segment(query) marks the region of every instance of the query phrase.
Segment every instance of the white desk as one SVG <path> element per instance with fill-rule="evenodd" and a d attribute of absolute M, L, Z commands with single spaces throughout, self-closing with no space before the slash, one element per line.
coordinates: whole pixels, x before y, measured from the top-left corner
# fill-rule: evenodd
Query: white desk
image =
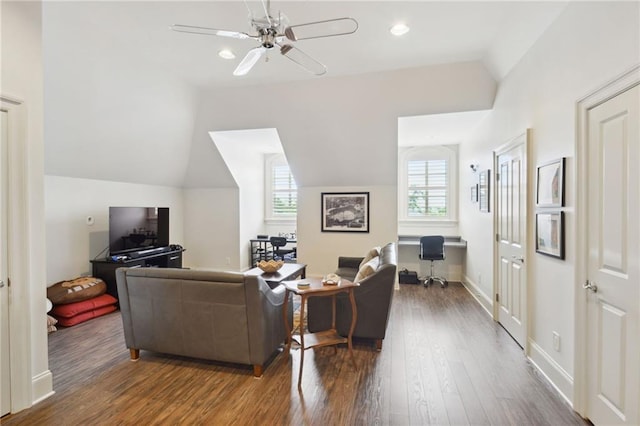
<path fill-rule="evenodd" d="M 438 272 L 436 275 L 444 276 L 448 281 L 461 281 L 463 274 L 463 265 L 467 244 L 467 242 L 459 236 L 444 236 L 445 240 L 444 244 L 446 257 L 445 261 L 441 262 L 434 262 L 434 268 Z M 419 277 L 423 277 L 427 275 L 430 262 L 419 260 L 419 241 L 422 235 L 398 235 L 398 270 L 405 269 L 417 271 Z"/>
<path fill-rule="evenodd" d="M 459 236 L 444 236 L 445 241 L 444 245 L 446 247 L 467 248 L 467 242 Z M 398 235 L 398 246 L 408 245 L 419 246 L 421 236 L 405 235 Z"/>

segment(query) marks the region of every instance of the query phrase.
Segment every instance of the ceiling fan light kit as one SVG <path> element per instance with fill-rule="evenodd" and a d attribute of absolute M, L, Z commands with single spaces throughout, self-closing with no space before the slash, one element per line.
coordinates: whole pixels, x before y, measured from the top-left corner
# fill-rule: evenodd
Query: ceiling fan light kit
<path fill-rule="evenodd" d="M 401 36 L 409 32 L 410 28 L 405 24 L 403 23 L 399 23 L 394 25 L 389 30 L 392 35 L 397 36 Z"/>
<path fill-rule="evenodd" d="M 318 76 L 326 73 L 327 69 L 325 65 L 293 45 L 285 42 L 287 40 L 294 42 L 304 40 L 346 35 L 355 33 L 359 26 L 355 19 L 347 17 L 325 20 L 288 26 L 288 19 L 280 12 L 277 18 L 271 15 L 270 6 L 270 0 L 261 0 L 265 16 L 255 20 L 249 6 L 250 24 L 258 34 L 252 35 L 241 32 L 194 26 L 175 24 L 169 27 L 174 31 L 205 35 L 211 35 L 239 39 L 252 39 L 258 42 L 258 46 L 250 50 L 240 62 L 232 74 L 238 76 L 246 75 L 261 58 L 267 54 L 268 50 L 278 47 L 281 54 L 307 71 Z M 223 57 L 222 50 L 218 54 Z"/>
<path fill-rule="evenodd" d="M 236 56 L 235 55 L 231 50 L 225 49 L 223 49 L 218 52 L 218 56 L 224 59 L 235 59 Z"/>

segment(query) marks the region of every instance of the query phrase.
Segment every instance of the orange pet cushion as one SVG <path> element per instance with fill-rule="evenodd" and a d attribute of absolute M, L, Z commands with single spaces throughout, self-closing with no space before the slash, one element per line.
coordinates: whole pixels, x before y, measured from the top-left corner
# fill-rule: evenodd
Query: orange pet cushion
<path fill-rule="evenodd" d="M 118 308 L 114 305 L 110 305 L 81 313 L 69 318 L 60 317 L 58 324 L 63 326 L 68 327 L 84 322 L 90 319 L 98 317 L 112 312 Z"/>
<path fill-rule="evenodd" d="M 71 303 L 83 301 L 102 295 L 106 292 L 106 283 L 101 279 L 93 277 L 82 277 L 72 280 L 59 282 L 47 288 L 47 297 L 54 305 Z"/>
<path fill-rule="evenodd" d="M 107 306 L 117 304 L 117 299 L 108 294 L 103 294 L 103 295 L 84 301 L 61 305 L 57 305 L 52 309 L 51 314 L 60 320 L 62 318 L 70 318 L 80 314 L 98 309 Z"/>

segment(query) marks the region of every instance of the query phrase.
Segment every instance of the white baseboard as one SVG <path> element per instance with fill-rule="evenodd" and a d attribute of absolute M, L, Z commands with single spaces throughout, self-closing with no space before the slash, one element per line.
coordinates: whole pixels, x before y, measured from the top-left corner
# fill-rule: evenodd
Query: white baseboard
<path fill-rule="evenodd" d="M 573 395 L 574 384 L 573 377 L 567 372 L 547 353 L 534 341 L 530 339 L 528 340 L 530 351 L 528 358 L 539 371 L 569 404 L 573 408 Z"/>
<path fill-rule="evenodd" d="M 467 290 L 485 310 L 493 318 L 493 302 L 492 298 L 488 296 L 470 279 L 465 275 L 462 281 L 463 285 Z"/>
<path fill-rule="evenodd" d="M 34 405 L 51 396 L 55 393 L 52 386 L 52 374 L 49 369 L 45 371 L 32 378 L 33 400 L 32 404 Z"/>

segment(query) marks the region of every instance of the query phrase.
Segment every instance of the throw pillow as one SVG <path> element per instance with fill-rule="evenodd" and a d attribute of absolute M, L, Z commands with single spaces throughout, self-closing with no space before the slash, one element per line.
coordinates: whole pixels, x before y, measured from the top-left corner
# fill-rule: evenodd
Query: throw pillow
<path fill-rule="evenodd" d="M 378 267 L 379 263 L 379 258 L 380 257 L 376 256 L 364 264 L 359 270 L 354 280 L 355 284 L 363 280 L 369 276 L 374 274 Z"/>
<path fill-rule="evenodd" d="M 381 248 L 379 247 L 373 247 L 365 256 L 361 262 L 359 266 L 359 268 L 361 268 L 368 262 L 372 259 L 379 256 Z"/>
<path fill-rule="evenodd" d="M 47 288 L 47 297 L 54 305 L 61 304 L 65 304 L 77 302 L 93 298 L 101 295 L 105 293 L 107 288 L 105 283 L 102 279 L 91 277 L 82 277 L 72 280 L 59 282 Z"/>

